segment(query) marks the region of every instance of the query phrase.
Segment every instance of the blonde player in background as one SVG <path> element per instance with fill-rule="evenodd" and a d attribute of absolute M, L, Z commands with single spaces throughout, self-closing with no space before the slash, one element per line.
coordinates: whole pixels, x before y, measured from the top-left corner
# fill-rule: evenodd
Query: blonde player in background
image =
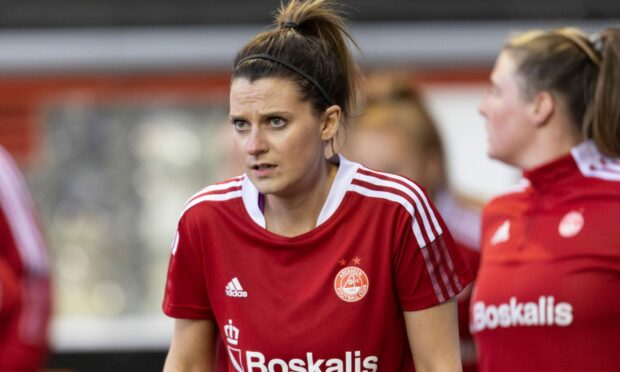
<path fill-rule="evenodd" d="M 481 264 L 473 294 L 471 327 L 478 345 L 480 371 L 608 372 L 620 369 L 620 355 L 617 339 L 620 331 L 620 172 L 620 29 L 608 29 L 591 37 L 576 29 L 563 28 L 549 31 L 530 31 L 510 38 L 500 53 L 491 76 L 491 86 L 479 109 L 487 123 L 490 157 L 522 169 L 525 180 L 520 187 L 491 201 L 484 209 Z"/>

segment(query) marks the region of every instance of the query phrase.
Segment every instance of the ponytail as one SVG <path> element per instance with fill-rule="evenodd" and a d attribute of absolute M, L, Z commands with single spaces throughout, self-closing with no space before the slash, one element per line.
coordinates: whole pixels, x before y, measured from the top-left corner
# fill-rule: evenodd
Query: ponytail
<path fill-rule="evenodd" d="M 282 4 L 276 15 L 274 29 L 257 34 L 249 43 L 240 50 L 236 57 L 232 79 L 243 77 L 253 81 L 261 78 L 274 77 L 290 79 L 298 84 L 302 100 L 310 102 L 315 112 L 320 113 L 333 104 L 341 107 L 345 121 L 350 117 L 356 102 L 356 94 L 360 78 L 359 70 L 352 56 L 347 41 L 357 45 L 345 28 L 345 19 L 338 13 L 335 2 L 328 0 L 291 0 L 286 4 Z"/>
<path fill-rule="evenodd" d="M 592 105 L 592 116 L 591 127 L 586 127 L 586 136 L 593 139 L 599 150 L 604 154 L 613 157 L 620 157 L 620 29 L 615 28 L 611 28 L 604 31 L 600 34 L 600 39 L 593 42 L 602 48 L 602 57 Z"/>

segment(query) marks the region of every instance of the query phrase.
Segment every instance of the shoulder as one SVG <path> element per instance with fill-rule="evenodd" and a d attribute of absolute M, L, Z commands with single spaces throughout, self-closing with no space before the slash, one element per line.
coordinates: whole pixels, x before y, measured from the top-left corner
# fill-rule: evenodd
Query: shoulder
<path fill-rule="evenodd" d="M 416 206 L 421 207 L 426 204 L 430 203 L 424 188 L 416 182 L 406 177 L 384 172 L 373 170 L 362 166 L 358 169 L 351 182 L 350 191 L 361 195 L 370 201 L 384 202 L 402 206 L 406 208 Z"/>
<path fill-rule="evenodd" d="M 423 187 L 413 180 L 403 176 L 372 170 L 361 166 L 357 171 L 351 183 L 350 191 L 361 195 L 365 202 L 379 204 L 385 208 L 396 209 L 401 216 L 408 219 L 413 219 L 414 232 L 419 235 L 423 230 L 433 240 L 435 236 L 442 234 L 441 219 Z"/>
<path fill-rule="evenodd" d="M 210 206 L 216 204 L 222 206 L 226 206 L 227 202 L 237 199 L 242 197 L 242 189 L 245 176 L 243 175 L 220 182 L 205 187 L 190 197 L 186 202 L 180 216 L 180 219 L 188 215 L 204 213 L 210 210 Z"/>
<path fill-rule="evenodd" d="M 525 178 L 521 178 L 513 185 L 507 188 L 491 198 L 484 206 L 483 213 L 498 206 L 504 207 L 507 205 L 515 205 L 521 204 L 524 200 L 527 194 L 531 189 L 531 185 L 529 181 Z"/>

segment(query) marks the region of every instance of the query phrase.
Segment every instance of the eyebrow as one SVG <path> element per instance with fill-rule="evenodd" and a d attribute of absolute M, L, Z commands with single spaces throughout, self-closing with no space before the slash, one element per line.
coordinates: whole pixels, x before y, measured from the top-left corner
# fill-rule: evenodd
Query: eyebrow
<path fill-rule="evenodd" d="M 260 119 L 262 120 L 266 118 L 275 117 L 273 116 L 289 117 L 293 116 L 293 113 L 289 111 L 279 110 L 275 110 L 277 111 L 272 111 L 264 113 L 259 114 Z M 245 120 L 245 116 L 242 114 L 236 114 L 234 113 L 229 115 L 230 120 Z"/>

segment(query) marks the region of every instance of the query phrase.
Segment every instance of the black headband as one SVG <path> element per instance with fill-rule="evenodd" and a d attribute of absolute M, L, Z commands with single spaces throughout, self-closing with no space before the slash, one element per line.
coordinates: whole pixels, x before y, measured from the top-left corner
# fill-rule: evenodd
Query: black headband
<path fill-rule="evenodd" d="M 279 64 L 287 68 L 301 76 L 308 81 L 314 85 L 319 91 L 328 104 L 333 104 L 333 103 L 329 96 L 316 80 L 300 69 L 293 65 L 287 62 L 266 54 L 254 54 L 246 57 L 240 60 L 237 64 L 237 66 L 246 61 L 252 59 L 262 59 L 271 61 Z"/>

